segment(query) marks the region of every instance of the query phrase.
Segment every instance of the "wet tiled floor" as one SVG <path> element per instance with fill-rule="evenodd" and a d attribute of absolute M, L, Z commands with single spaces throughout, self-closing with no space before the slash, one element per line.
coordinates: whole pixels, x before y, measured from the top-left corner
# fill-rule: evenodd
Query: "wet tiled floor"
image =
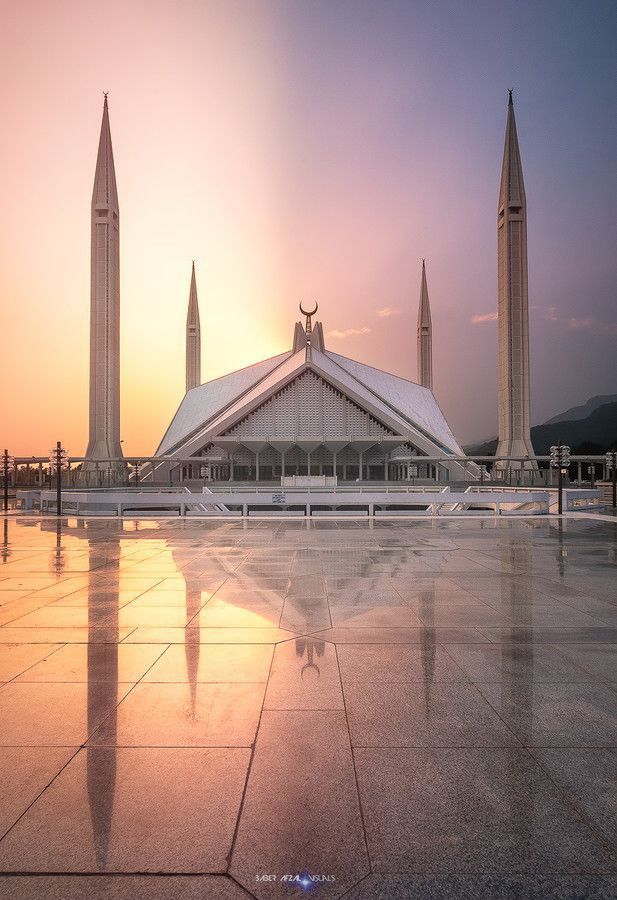
<path fill-rule="evenodd" d="M 617 522 L 595 518 L 465 519 L 408 521 L 190 521 L 45 520 L 16 516 L 0 521 L 0 894 L 12 900 L 192 898 L 293 897 L 304 892 L 303 879 L 314 896 L 355 898 L 609 898 L 617 893 Z"/>

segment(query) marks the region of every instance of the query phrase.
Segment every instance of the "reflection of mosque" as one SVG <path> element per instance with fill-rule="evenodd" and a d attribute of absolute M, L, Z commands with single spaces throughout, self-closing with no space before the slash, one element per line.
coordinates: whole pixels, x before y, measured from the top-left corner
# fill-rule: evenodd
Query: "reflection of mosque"
<path fill-rule="evenodd" d="M 110 521 L 88 522 L 72 520 L 61 527 L 41 522 L 41 530 L 56 531 L 56 540 L 49 562 L 58 574 L 64 570 L 62 535 L 65 530 L 88 541 L 89 570 L 88 615 L 89 640 L 87 654 L 87 711 L 89 735 L 100 722 L 100 708 L 111 708 L 105 729 L 110 736 L 110 746 L 87 749 L 87 791 L 98 871 L 106 870 L 111 834 L 117 773 L 117 719 L 120 565 L 121 543 L 143 537 L 142 531 L 124 532 L 121 523 Z M 532 733 L 534 658 L 533 627 L 533 534 L 543 523 L 529 523 L 529 533 L 513 535 L 510 523 L 481 523 L 480 527 L 499 528 L 501 580 L 498 599 L 501 612 L 515 624 L 502 630 L 501 699 L 523 735 Z M 433 585 L 420 593 L 420 608 L 424 624 L 419 635 L 427 716 L 431 714 L 431 694 L 439 653 L 444 651 L 438 641 L 435 625 L 435 590 Z M 517 833 L 522 852 L 531 851 L 533 836 L 532 784 L 521 790 L 519 754 L 507 752 L 513 834 Z M 191 566 L 191 560 L 208 545 L 196 546 L 195 541 L 183 543 L 180 531 L 178 545 L 170 551 L 186 586 L 186 623 L 190 622 L 202 607 L 201 565 Z M 319 660 L 324 654 L 325 642 L 307 635 L 294 640 L 300 679 L 310 674 L 319 677 Z M 195 709 L 200 656 L 209 646 L 199 644 L 199 628 L 185 629 L 186 672 L 193 713 Z M 373 558 L 364 553 L 346 554 L 343 549 L 338 558 L 345 558 L 346 578 L 376 584 L 383 575 L 375 571 Z M 390 575 L 408 578 L 410 557 L 423 554 L 421 543 L 414 547 L 390 547 L 388 559 Z M 224 579 L 233 573 L 238 565 L 214 548 L 208 552 L 208 577 Z M 432 569 L 426 580 L 437 582 L 449 552 L 436 549 L 430 553 Z M 568 557 L 561 553 L 563 534 L 557 534 L 558 548 L 557 572 L 562 574 Z M 335 565 L 337 549 L 319 548 L 327 564 Z M 10 553 L 9 531 L 5 528 L 2 550 L 3 559 Z M 251 598 L 260 593 L 265 600 L 267 592 L 251 589 Z M 106 642 L 99 642 L 101 626 L 106 630 Z M 247 575 L 245 588 L 251 583 Z"/>
<path fill-rule="evenodd" d="M 315 660 L 315 656 L 322 657 L 325 651 L 325 641 L 316 639 L 309 637 L 300 637 L 295 640 L 296 655 L 301 662 L 306 654 L 306 662 L 304 662 L 300 671 L 300 676 L 303 680 L 305 673 L 311 672 L 320 677 L 320 669 Z"/>

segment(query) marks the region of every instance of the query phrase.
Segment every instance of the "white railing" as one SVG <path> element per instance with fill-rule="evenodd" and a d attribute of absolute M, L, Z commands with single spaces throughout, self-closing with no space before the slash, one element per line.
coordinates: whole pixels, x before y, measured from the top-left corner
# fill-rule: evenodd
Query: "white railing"
<path fill-rule="evenodd" d="M 63 491 L 62 507 L 64 514 L 87 515 L 137 516 L 141 513 L 152 512 L 202 516 L 295 514 L 300 515 L 351 513 L 370 516 L 400 514 L 415 516 L 449 514 L 462 515 L 473 512 L 513 515 L 522 510 L 526 515 L 548 513 L 551 502 L 551 492 L 527 490 L 511 491 L 449 491 L 359 491 L 355 492 L 311 491 L 306 490 L 259 492 L 241 490 L 233 492 L 208 491 L 206 502 L 203 493 L 194 494 L 184 488 L 179 490 L 145 491 L 128 490 L 92 491 Z M 44 514 L 56 511 L 56 491 L 43 490 L 23 492 L 27 509 L 38 508 Z M 599 492 L 584 491 L 571 493 L 599 494 Z"/>

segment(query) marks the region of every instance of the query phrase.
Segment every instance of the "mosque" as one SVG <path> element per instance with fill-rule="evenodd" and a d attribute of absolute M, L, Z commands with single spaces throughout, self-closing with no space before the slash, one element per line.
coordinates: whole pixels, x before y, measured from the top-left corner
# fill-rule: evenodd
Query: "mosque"
<path fill-rule="evenodd" d="M 296 323 L 291 348 L 287 352 L 201 385 L 196 383 L 189 364 L 188 389 L 155 454 L 179 459 L 196 458 L 195 464 L 184 462 L 183 480 L 200 476 L 217 481 L 277 480 L 289 476 L 337 476 L 338 481 L 373 481 L 406 480 L 411 476 L 430 477 L 433 464 L 422 463 L 422 457 L 453 457 L 445 465 L 454 475 L 462 473 L 461 463 L 453 459 L 463 455 L 430 389 L 327 350 L 321 321 L 313 324 L 317 304 L 307 311 L 300 305 L 306 321 Z M 191 355 L 191 319 L 189 311 L 187 357 Z"/>
<path fill-rule="evenodd" d="M 195 268 L 193 263 L 186 326 L 186 392 L 143 477 L 150 481 L 181 482 L 193 479 L 218 482 L 269 482 L 310 476 L 332 482 L 399 481 L 444 477 L 448 479 L 477 479 L 479 470 L 458 444 L 433 394 L 432 329 L 425 261 L 422 265 L 417 330 L 417 383 L 328 350 L 317 304 L 299 307 L 304 320 L 296 322 L 289 351 L 201 384 L 201 336 Z M 120 216 L 107 103 L 105 96 L 91 210 L 90 438 L 85 463 L 111 466 L 121 459 L 119 385 L 120 312 L 119 253 Z M 512 100 L 510 93 L 498 216 L 499 429 L 500 433 L 499 457 L 519 456 L 518 467 L 533 465 L 529 429 L 529 379 L 526 234 L 526 205 Z"/>

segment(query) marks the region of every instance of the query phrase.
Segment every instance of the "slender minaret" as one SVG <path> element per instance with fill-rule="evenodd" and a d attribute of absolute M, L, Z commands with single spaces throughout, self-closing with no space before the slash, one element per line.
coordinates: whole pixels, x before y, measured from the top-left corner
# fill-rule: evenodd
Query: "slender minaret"
<path fill-rule="evenodd" d="M 91 207 L 91 277 L 89 441 L 86 456 L 92 460 L 121 457 L 120 428 L 120 343 L 119 240 L 119 209 L 108 111 L 107 94 L 105 94 L 103 112 Z"/>
<path fill-rule="evenodd" d="M 432 390 L 433 386 L 432 353 L 432 327 L 425 266 L 425 262 L 423 259 L 422 264 L 420 299 L 419 304 L 417 326 L 417 379 L 419 384 Z"/>
<path fill-rule="evenodd" d="M 189 300 L 186 324 L 186 392 L 201 384 L 201 346 L 200 323 L 194 263 L 193 261 L 189 295 Z"/>
<path fill-rule="evenodd" d="M 529 414 L 530 403 L 527 244 L 526 202 L 521 161 L 516 128 L 512 95 L 510 90 L 498 210 L 498 346 L 499 382 L 498 395 L 499 441 L 496 456 L 525 458 L 533 455 L 530 433 Z M 520 464 L 503 462 L 498 467 L 520 467 Z"/>

